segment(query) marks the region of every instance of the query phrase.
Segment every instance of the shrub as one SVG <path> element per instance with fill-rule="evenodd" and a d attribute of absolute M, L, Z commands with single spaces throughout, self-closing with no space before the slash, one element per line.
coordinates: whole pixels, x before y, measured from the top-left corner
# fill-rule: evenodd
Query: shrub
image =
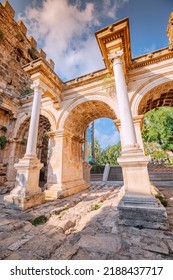
<path fill-rule="evenodd" d="M 48 219 L 46 216 L 42 215 L 38 217 L 33 220 L 30 220 L 31 224 L 35 226 L 46 223 Z"/>
<path fill-rule="evenodd" d="M 30 94 L 34 91 L 29 87 L 26 87 L 23 89 L 22 96 L 25 96 Z"/>
<path fill-rule="evenodd" d="M 159 193 L 160 194 L 156 194 L 155 197 L 155 198 L 159 199 L 159 200 L 164 207 L 167 207 L 168 203 L 167 199 L 162 195 Z"/>
<path fill-rule="evenodd" d="M 32 48 L 30 48 L 29 50 L 28 48 L 28 53 L 33 60 L 35 60 L 39 57 L 38 56 L 36 52 L 36 49 Z"/>
<path fill-rule="evenodd" d="M 0 136 L 0 146 L 1 150 L 5 148 L 7 142 L 7 138 L 4 136 Z"/>

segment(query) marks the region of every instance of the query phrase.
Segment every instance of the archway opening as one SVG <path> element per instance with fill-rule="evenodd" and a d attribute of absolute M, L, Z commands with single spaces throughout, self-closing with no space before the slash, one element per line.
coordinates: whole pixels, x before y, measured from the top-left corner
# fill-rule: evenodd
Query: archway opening
<path fill-rule="evenodd" d="M 72 173 L 78 172 L 82 177 L 82 171 L 85 178 L 84 171 L 84 166 L 82 170 L 82 164 L 85 160 L 86 163 L 86 157 L 84 149 L 85 149 L 85 144 L 86 140 L 84 136 L 85 132 L 91 123 L 95 121 L 98 126 L 99 121 L 103 126 L 103 120 L 105 123 L 108 119 L 112 121 L 110 126 L 116 126 L 114 122 L 117 118 L 114 110 L 106 103 L 102 101 L 94 100 L 90 100 L 82 103 L 76 106 L 69 114 L 65 122 L 64 127 L 65 131 L 68 132 L 69 137 L 66 141 L 66 147 L 65 145 L 66 154 L 65 156 L 67 157 L 65 161 L 66 170 L 73 170 Z M 95 132 L 97 137 L 94 137 L 98 147 L 100 139 L 96 139 L 106 135 L 106 131 L 108 128 L 105 124 L 102 128 L 103 135 L 99 134 L 98 130 Z M 112 138 L 115 137 L 114 144 L 118 143 L 117 142 L 117 137 L 116 133 L 119 134 L 116 130 L 113 135 L 109 136 Z M 109 141 L 108 142 L 109 134 L 107 138 L 107 143 L 102 149 L 100 146 L 100 152 L 104 151 L 108 145 Z M 70 172 L 67 174 L 66 172 L 65 180 L 68 180 Z M 87 157 L 88 162 L 89 157 Z M 100 142 L 103 144 L 103 141 Z M 111 127 L 112 131 L 113 131 L 112 127 Z"/>
<path fill-rule="evenodd" d="M 171 88 L 171 84 L 164 84 L 151 90 L 141 101 L 139 105 L 139 113 L 144 115 L 142 131 L 142 135 L 144 147 L 145 154 L 149 156 L 150 160 L 148 166 L 150 178 L 152 180 L 173 180 L 173 142 L 173 98 L 172 100 L 173 93 L 173 89 Z"/>
<path fill-rule="evenodd" d="M 37 156 L 43 164 L 43 168 L 40 171 L 40 187 L 43 187 L 44 185 L 47 181 L 47 167 L 48 169 L 47 161 L 49 142 L 49 138 L 47 133 L 50 131 L 51 125 L 49 121 L 45 116 L 41 115 L 40 114 L 39 125 L 38 135 L 37 142 Z M 29 129 L 30 120 L 29 116 L 21 125 L 17 133 L 16 137 L 17 145 L 16 144 L 15 158 L 14 162 L 18 162 L 24 155 L 26 151 L 27 142 Z"/>

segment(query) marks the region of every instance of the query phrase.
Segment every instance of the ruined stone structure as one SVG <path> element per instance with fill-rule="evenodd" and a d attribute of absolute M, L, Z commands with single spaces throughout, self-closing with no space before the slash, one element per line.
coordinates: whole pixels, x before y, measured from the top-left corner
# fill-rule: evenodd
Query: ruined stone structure
<path fill-rule="evenodd" d="M 1 150 L 0 160 L 2 168 L 6 169 L 6 185 L 16 187 L 4 199 L 5 204 L 9 207 L 24 209 L 37 205 L 47 200 L 68 196 L 90 187 L 89 177 L 90 167 L 87 161 L 86 129 L 90 122 L 101 117 L 110 118 L 114 121 L 120 132 L 122 148 L 122 152 L 119 163 L 123 170 L 124 188 L 124 194 L 119 205 L 120 221 L 125 224 L 140 225 L 157 228 L 167 228 L 166 211 L 153 196 L 153 188 L 149 180 L 147 168 L 148 158 L 144 154 L 141 133 L 141 128 L 143 116 L 147 111 L 160 106 L 172 106 L 173 86 L 173 72 L 172 65 L 173 61 L 172 40 L 172 13 L 169 22 L 167 32 L 171 46 L 135 58 L 131 58 L 131 50 L 128 18 L 122 20 L 97 32 L 96 38 L 105 63 L 106 68 L 66 82 L 62 81 L 54 71 L 54 64 L 52 60 L 46 60 L 46 54 L 41 50 L 36 50 L 36 42 L 32 37 L 26 38 L 27 29 L 22 21 L 16 23 L 13 18 L 15 13 L 7 0 L 0 7 L 0 56 L 1 60 L 0 71 L 0 122 L 1 134 L 7 138 L 5 149 Z M 43 192 L 39 185 L 39 176 L 46 181 Z M 110 83 L 105 83 L 105 79 L 111 73 Z M 6 127 L 7 131 L 1 128 Z"/>

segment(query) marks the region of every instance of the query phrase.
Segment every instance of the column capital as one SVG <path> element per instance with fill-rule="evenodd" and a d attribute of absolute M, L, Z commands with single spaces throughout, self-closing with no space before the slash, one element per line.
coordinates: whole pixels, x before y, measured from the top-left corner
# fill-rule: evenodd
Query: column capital
<path fill-rule="evenodd" d="M 31 85 L 31 87 L 33 90 L 37 89 L 42 91 L 46 90 L 46 88 L 44 84 L 39 80 L 35 80 Z"/>
<path fill-rule="evenodd" d="M 108 59 L 112 62 L 110 63 L 114 63 L 118 58 L 118 60 L 122 58 L 124 51 L 123 53 L 123 49 L 120 50 L 116 51 L 115 51 L 109 54 L 108 55 Z"/>

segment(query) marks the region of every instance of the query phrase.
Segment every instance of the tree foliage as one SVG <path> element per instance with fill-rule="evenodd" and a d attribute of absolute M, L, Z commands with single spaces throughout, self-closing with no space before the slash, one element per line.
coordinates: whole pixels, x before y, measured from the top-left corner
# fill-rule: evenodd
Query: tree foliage
<path fill-rule="evenodd" d="M 108 146 L 105 150 L 101 149 L 101 147 L 99 143 L 98 139 L 95 138 L 94 141 L 95 158 L 95 162 L 93 162 L 97 165 L 104 165 L 108 163 L 113 166 L 118 164 L 117 161 L 117 159 L 120 155 L 121 150 L 121 146 L 119 142 L 118 144 L 112 146 Z M 90 159 L 91 157 L 91 143 L 89 143 L 89 153 L 88 155 Z"/>
<path fill-rule="evenodd" d="M 158 149 L 164 150 L 162 151 L 168 150 L 173 152 L 173 108 L 169 107 L 161 107 L 152 110 L 146 113 L 144 118 L 144 122 L 143 126 L 142 135 L 144 143 L 149 143 L 150 146 L 151 143 L 155 143 Z"/>

